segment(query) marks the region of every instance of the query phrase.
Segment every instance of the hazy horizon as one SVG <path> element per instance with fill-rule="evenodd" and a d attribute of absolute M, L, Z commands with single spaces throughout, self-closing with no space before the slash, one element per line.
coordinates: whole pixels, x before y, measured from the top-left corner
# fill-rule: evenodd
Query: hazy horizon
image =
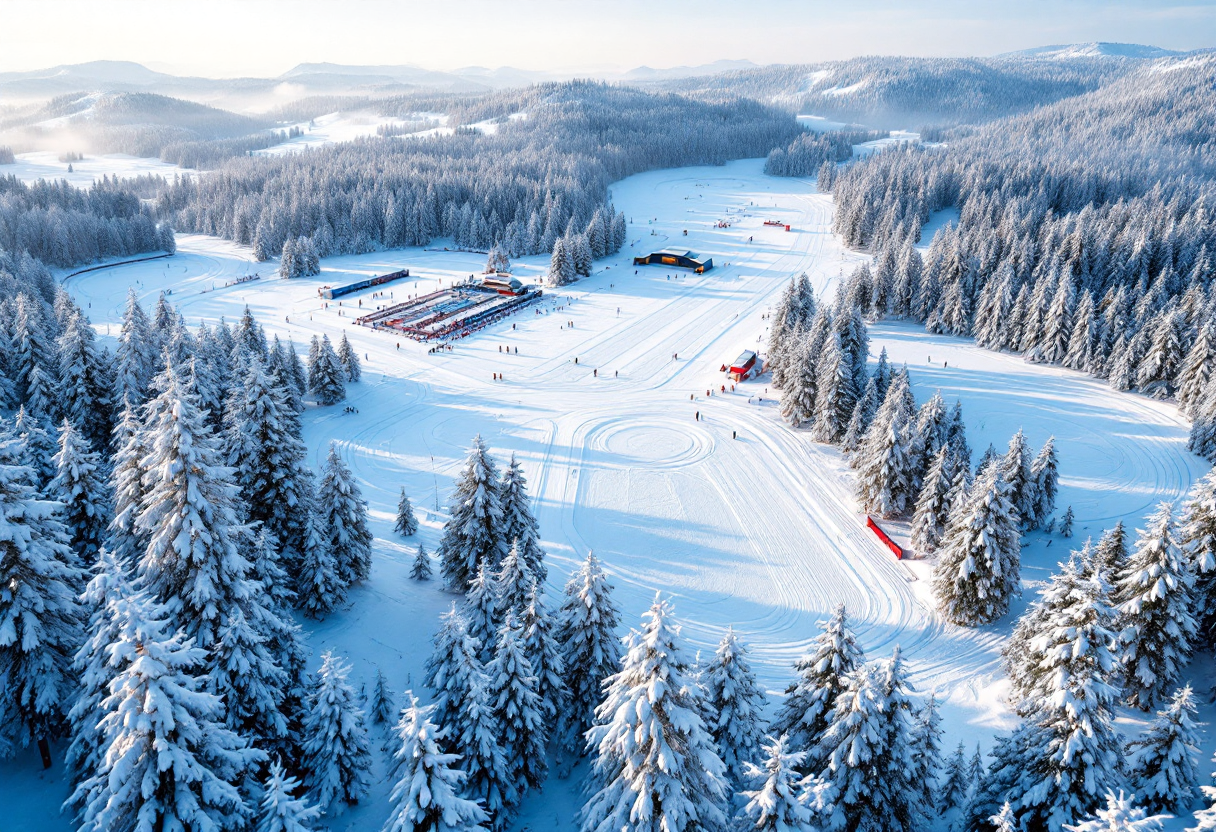
<path fill-rule="evenodd" d="M 951 0 L 928 0 L 914 5 L 859 0 L 848 7 L 817 1 L 773 0 L 747 8 L 725 0 L 667 3 L 661 7 L 635 0 L 578 3 L 544 0 L 510 3 L 470 0 L 456 4 L 354 0 L 345 3 L 218 0 L 211 2 L 116 0 L 103 3 L 74 0 L 10 0 L 3 5 L 6 24 L 0 31 L 0 71 L 28 71 L 98 60 L 130 60 L 167 73 L 213 77 L 275 77 L 302 63 L 413 65 L 442 72 L 473 66 L 567 73 L 613 73 L 644 65 L 657 68 L 705 64 L 720 60 L 749 60 L 757 64 L 817 62 L 865 55 L 984 56 L 1048 45 L 1095 41 L 1137 43 L 1182 51 L 1216 45 L 1216 6 L 1208 2 L 1104 2 L 1085 0 L 1063 4 L 1035 0 L 978 4 Z"/>

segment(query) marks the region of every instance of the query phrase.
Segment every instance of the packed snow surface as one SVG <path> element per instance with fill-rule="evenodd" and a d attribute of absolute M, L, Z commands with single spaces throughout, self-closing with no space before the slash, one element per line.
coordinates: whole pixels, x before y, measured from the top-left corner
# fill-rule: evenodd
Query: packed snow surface
<path fill-rule="evenodd" d="M 31 184 L 40 179 L 51 181 L 61 179 L 76 187 L 87 188 L 104 176 L 117 177 L 121 179 L 132 178 L 147 174 L 157 175 L 170 179 L 175 175 L 190 176 L 192 172 L 154 158 L 135 157 L 123 154 L 90 155 L 81 160 L 68 163 L 59 161 L 59 153 L 52 151 L 36 151 L 16 154 L 16 161 L 9 165 L 0 165 L 0 176 L 13 175 L 26 184 Z M 69 163 L 73 171 L 68 171 Z"/>
<path fill-rule="evenodd" d="M 360 480 L 376 536 L 372 580 L 324 622 L 306 624 L 314 657 L 331 647 L 354 662 L 354 680 L 370 683 L 378 666 L 396 689 L 418 688 L 439 615 L 453 600 L 434 583 L 409 581 L 409 564 L 420 540 L 433 552 L 445 516 L 442 510 L 473 434 L 481 433 L 501 461 L 516 453 L 525 468 L 548 555 L 551 607 L 574 565 L 593 549 L 609 571 L 627 624 L 635 626 L 657 590 L 672 597 L 691 649 L 710 651 L 730 624 L 752 648 L 755 669 L 774 700 L 792 676 L 791 664 L 817 633 L 816 622 L 843 601 L 870 658 L 902 646 L 920 692 L 936 691 L 946 720 L 948 749 L 961 738 L 990 747 L 992 734 L 1016 722 L 1002 702 L 998 650 L 1015 617 L 972 631 L 944 623 L 932 610 L 925 562 L 898 563 L 866 528 L 853 496 L 852 474 L 837 452 L 782 424 L 767 376 L 732 388 L 718 368 L 766 341 L 766 314 L 791 276 L 806 271 L 821 292 L 829 292 L 864 256 L 843 250 L 831 231 L 832 203 L 811 181 L 765 177 L 760 160 L 641 174 L 613 186 L 612 201 L 630 217 L 628 244 L 575 285 L 546 293 L 545 301 L 432 356 L 426 345 L 352 325 L 359 311 L 403 299 L 480 271 L 485 255 L 420 248 L 325 259 L 321 277 L 283 281 L 242 247 L 209 238 L 181 235 L 176 257 L 74 276 L 68 286 L 104 336 L 116 334 L 127 286 L 134 286 L 149 310 L 164 290 L 190 323 L 236 320 L 247 303 L 267 330 L 305 350 L 313 334 L 347 335 L 365 361 L 363 381 L 348 388 L 349 415 L 341 406 L 309 409 L 304 434 L 317 469 L 332 440 Z M 1173 406 L 1119 392 L 1080 374 L 978 349 L 968 340 L 930 335 L 910 324 L 884 323 L 871 328 L 872 360 L 884 346 L 894 361 L 909 364 L 918 402 L 940 389 L 949 404 L 961 398 L 975 458 L 992 442 L 1001 450 L 1020 426 L 1035 448 L 1054 433 L 1062 472 L 1058 509 L 1076 511 L 1076 540 L 1031 535 L 1023 554 L 1028 584 L 1045 579 L 1070 546 L 1124 518 L 1133 528 L 1157 500 L 1177 500 L 1207 468 L 1185 451 L 1186 426 Z M 516 828 L 571 830 L 580 800 L 579 771 L 529 797 Z M 394 297 L 374 300 L 370 291 L 324 307 L 317 288 L 409 267 L 412 279 L 384 287 Z M 633 255 L 675 245 L 713 258 L 716 268 L 702 276 L 660 267 L 632 267 Z M 334 829 L 378 830 L 389 810 L 383 781 L 370 799 L 332 824 Z M 27 808 L 38 829 L 67 829 L 68 820 L 54 812 L 63 788 L 29 784 L 43 799 Z M 391 531 L 402 485 L 419 511 L 422 529 L 408 542 Z M 525 282 L 540 279 L 548 258 L 525 258 L 514 270 Z M 37 766 L 31 753 L 0 768 L 32 782 Z M 263 279 L 225 288 L 224 283 L 253 272 Z M 768 218 L 791 224 L 791 232 L 761 225 Z"/>

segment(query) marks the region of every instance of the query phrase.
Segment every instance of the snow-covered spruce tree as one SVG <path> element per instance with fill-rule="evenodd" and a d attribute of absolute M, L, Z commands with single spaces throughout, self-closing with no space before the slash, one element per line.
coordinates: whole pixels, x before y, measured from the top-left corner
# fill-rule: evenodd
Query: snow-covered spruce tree
<path fill-rule="evenodd" d="M 113 515 L 108 531 L 108 547 L 124 568 L 134 568 L 146 544 L 136 531 L 135 523 L 143 498 L 143 470 L 142 461 L 146 454 L 142 429 L 134 408 L 125 400 L 111 439 L 114 453 L 111 459 L 110 488 L 113 500 Z"/>
<path fill-rule="evenodd" d="M 94 330 L 80 312 L 73 313 L 58 340 L 59 379 L 59 411 L 80 430 L 94 448 L 104 447 L 109 440 L 112 427 L 110 398 L 113 384 L 110 367 L 105 364 L 96 346 Z"/>
<path fill-rule="evenodd" d="M 1068 825 L 1064 828 L 1070 832 L 1160 832 L 1164 829 L 1163 820 L 1171 816 L 1165 815 L 1147 816 L 1144 809 L 1136 806 L 1133 802 L 1135 795 L 1125 795 L 1121 789 L 1117 796 L 1112 792 L 1106 795 L 1106 808 L 1098 810 L 1089 818 L 1075 825 Z"/>
<path fill-rule="evenodd" d="M 308 369 L 308 387 L 318 404 L 325 406 L 335 404 L 346 398 L 345 381 L 345 371 L 326 334 L 321 341 L 315 359 L 311 360 Z"/>
<path fill-rule="evenodd" d="M 15 450 L 19 462 L 28 469 L 27 481 L 38 494 L 45 494 L 48 486 L 58 472 L 53 458 L 57 450 L 55 441 L 51 436 L 51 425 L 37 412 L 28 410 L 23 406 L 18 409 L 14 422 L 13 430 L 19 439 L 19 443 Z"/>
<path fill-rule="evenodd" d="M 406 704 L 395 730 L 399 743 L 393 758 L 395 782 L 390 794 L 393 809 L 381 832 L 483 832 L 489 819 L 477 801 L 462 797 L 466 775 L 455 766 L 459 759 L 458 755 L 443 753 L 442 746 L 446 733 L 432 722 L 430 709 L 419 707 L 417 700 L 407 691 Z"/>
<path fill-rule="evenodd" d="M 543 584 L 547 577 L 547 570 L 544 564 L 544 552 L 539 543 L 539 527 L 532 510 L 531 502 L 527 493 L 527 481 L 513 452 L 502 476 L 500 491 L 503 520 L 502 539 L 509 543 L 517 540 L 523 558 L 533 575 Z"/>
<path fill-rule="evenodd" d="M 453 603 L 451 609 L 441 617 L 441 627 L 434 639 L 434 650 L 426 662 L 424 684 L 432 691 L 434 698 L 434 717 L 439 723 L 450 726 L 458 724 L 464 703 L 475 686 L 482 683 L 484 670 L 479 660 L 480 643 L 469 635 L 465 618 Z"/>
<path fill-rule="evenodd" d="M 935 552 L 945 533 L 951 506 L 951 497 L 953 489 L 948 446 L 943 445 L 934 457 L 925 476 L 913 515 L 912 530 L 912 544 L 918 555 L 924 556 Z"/>
<path fill-rule="evenodd" d="M 69 544 L 76 557 L 78 566 L 83 569 L 90 568 L 105 539 L 111 513 L 109 492 L 102 469 L 100 454 L 90 448 L 87 438 L 66 418 L 59 430 L 59 450 L 54 459 L 57 474 L 47 487 L 48 496 L 64 505 L 62 518 L 69 535 Z"/>
<path fill-rule="evenodd" d="M 1010 803 L 1007 800 L 1002 806 L 999 812 L 988 819 L 990 825 L 993 832 L 1018 832 L 1019 828 Z"/>
<path fill-rule="evenodd" d="M 278 760 L 271 762 L 264 784 L 262 800 L 255 832 L 312 832 L 314 822 L 320 817 L 320 809 L 310 805 L 305 797 L 296 795 L 301 785 L 297 779 L 286 774 Z"/>
<path fill-rule="evenodd" d="M 871 793 L 871 798 L 877 805 L 881 817 L 886 818 L 884 828 L 916 830 L 928 819 L 928 808 L 923 799 L 924 792 L 932 789 L 932 783 L 918 783 L 915 778 L 921 771 L 914 756 L 918 753 L 911 696 L 912 692 L 900 648 L 897 644 L 891 658 L 879 667 L 878 676 L 882 698 L 880 706 L 883 714 L 883 755 L 875 759 L 877 779 L 881 785 Z M 931 779 L 935 779 L 937 771 L 933 771 Z M 934 758 L 931 763 L 940 762 Z"/>
<path fill-rule="evenodd" d="M 1060 535 L 1065 538 L 1071 538 L 1073 534 L 1073 529 L 1075 517 L 1072 507 L 1069 504 L 1061 521 L 1059 529 Z"/>
<path fill-rule="evenodd" d="M 949 621 L 964 626 L 977 626 L 992 622 L 1004 615 L 1012 598 L 1020 592 L 1020 550 L 1019 517 L 1008 495 L 1008 488 L 995 464 L 979 474 L 966 495 L 953 504 L 945 535 L 938 550 L 938 559 L 934 568 L 933 589 L 940 610 Z"/>
<path fill-rule="evenodd" d="M 786 382 L 786 361 L 791 353 L 788 340 L 797 327 L 802 323 L 799 305 L 795 303 L 796 279 L 792 277 L 783 290 L 775 310 L 770 316 L 771 324 L 765 365 L 770 372 L 773 384 L 777 389 L 784 389 Z"/>
<path fill-rule="evenodd" d="M 281 391 L 264 368 L 260 360 L 254 359 L 242 386 L 236 388 L 235 409 L 229 413 L 235 421 L 230 425 L 228 463 L 232 467 L 247 521 L 261 524 L 279 541 L 289 573 L 296 574 L 305 542 L 307 515 L 310 504 L 307 478 L 305 474 L 307 448 L 292 429 L 288 406 Z"/>
<path fill-rule="evenodd" d="M 1113 583 L 1125 568 L 1129 556 L 1127 548 L 1127 535 L 1122 521 L 1118 521 L 1115 526 L 1103 533 L 1086 567 L 1087 574 L 1101 574 L 1106 582 Z"/>
<path fill-rule="evenodd" d="M 519 612 L 524 652 L 536 678 L 536 689 L 541 705 L 546 737 L 551 736 L 557 725 L 557 715 L 566 709 L 567 695 L 563 679 L 564 667 L 560 647 L 554 635 L 556 621 L 549 613 L 544 601 L 543 591 L 538 582 L 533 580 L 525 602 Z"/>
<path fill-rule="evenodd" d="M 367 509 L 353 475 L 337 453 L 336 443 L 331 444 L 317 492 L 317 508 L 331 554 L 336 562 L 339 581 L 346 587 L 366 580 L 370 574 L 372 536 L 367 524 Z"/>
<path fill-rule="evenodd" d="M 1011 438 L 1007 452 L 999 464 L 1002 477 L 1008 487 L 1009 499 L 1018 515 L 1019 520 L 1023 528 L 1032 528 L 1035 517 L 1035 506 L 1037 502 L 1036 485 L 1031 476 L 1031 466 L 1030 451 L 1023 432 L 1020 428 L 1017 433 Z"/>
<path fill-rule="evenodd" d="M 493 593 L 496 603 L 493 621 L 496 625 L 502 622 L 508 612 L 515 611 L 517 618 L 527 602 L 535 578 L 522 557 L 518 539 L 512 545 L 493 577 Z M 475 583 L 470 585 L 470 592 Z M 480 637 L 480 633 L 473 633 Z"/>
<path fill-rule="evenodd" d="M 119 601 L 124 601 L 132 592 L 125 568 L 109 550 L 102 547 L 92 569 L 92 577 L 80 599 L 88 614 L 87 637 L 75 655 L 72 666 L 79 680 L 77 695 L 69 713 L 71 742 L 66 754 L 67 767 L 74 790 L 99 768 L 104 750 L 104 736 L 99 728 L 100 704 L 108 693 L 108 686 L 114 674 L 110 661 L 109 647 L 118 641 L 121 631 L 121 622 L 114 617 Z M 67 803 L 78 812 L 81 807 L 77 802 L 84 792 L 77 792 Z"/>
<path fill-rule="evenodd" d="M 321 527 L 324 521 L 313 513 L 306 518 L 305 544 L 295 579 L 297 608 L 313 619 L 321 619 L 345 600 L 346 587 L 339 574 L 337 562 L 331 550 L 328 538 Z"/>
<path fill-rule="evenodd" d="M 433 569 L 430 556 L 423 545 L 420 541 L 411 569 L 411 579 L 418 581 L 426 581 L 430 580 L 433 574 Z"/>
<path fill-rule="evenodd" d="M 863 392 L 857 401 L 840 445 L 841 450 L 851 465 L 855 462 L 855 454 L 861 444 L 863 436 L 869 428 L 878 410 L 878 387 L 875 379 L 872 375 L 867 382 Z"/>
<path fill-rule="evenodd" d="M 397 533 L 407 537 L 416 533 L 418 529 L 418 523 L 413 511 L 411 503 L 403 486 L 400 494 L 397 515 L 394 529 Z"/>
<path fill-rule="evenodd" d="M 344 332 L 338 347 L 337 356 L 344 374 L 345 382 L 356 383 L 361 380 L 361 367 L 360 360 L 357 355 Z"/>
<path fill-rule="evenodd" d="M 1054 436 L 1048 438 L 1031 465 L 1030 470 L 1030 479 L 1034 482 L 1033 502 L 1031 508 L 1033 519 L 1032 528 L 1043 528 L 1054 511 L 1058 486 L 1058 460 L 1054 445 Z"/>
<path fill-rule="evenodd" d="M 461 760 L 460 768 L 467 776 L 465 796 L 479 803 L 489 815 L 492 830 L 503 830 L 507 825 L 522 796 L 519 785 L 511 775 L 511 767 L 498 740 L 499 724 L 488 697 L 485 679 L 477 680 L 463 703 L 459 721 L 450 727 L 452 747 Z"/>
<path fill-rule="evenodd" d="M 280 742 L 286 739 L 287 725 L 281 710 L 288 679 L 265 643 L 265 639 L 246 617 L 241 607 L 237 606 L 226 615 L 218 633 L 218 639 L 210 650 L 208 687 L 225 702 L 224 714 L 226 725 L 243 736 L 254 738 L 259 746 L 265 742 Z"/>
<path fill-rule="evenodd" d="M 895 516 L 903 513 L 916 496 L 912 489 L 914 477 L 910 432 L 915 407 L 905 367 L 893 376 L 890 388 L 855 456 L 854 465 L 858 470 L 858 494 L 866 510 L 885 516 Z"/>
<path fill-rule="evenodd" d="M 762 749 L 763 767 L 747 762 L 745 774 L 758 782 L 758 788 L 740 793 L 747 800 L 740 817 L 746 820 L 746 828 L 758 832 L 820 832 L 814 822 L 818 813 L 824 813 L 828 806 L 804 799 L 808 789 L 814 782 L 813 778 L 803 777 L 799 772 L 806 753 L 789 751 L 787 737 L 769 738 Z"/>
<path fill-rule="evenodd" d="M 1140 532 L 1129 559 L 1115 581 L 1114 599 L 1118 614 L 1115 625 L 1118 637 L 1124 698 L 1127 703 L 1147 712 L 1176 686 L 1183 667 L 1189 660 L 1196 629 L 1192 612 L 1194 580 L 1190 567 L 1176 543 L 1172 506 L 1164 501 L 1148 519 L 1147 528 Z"/>
<path fill-rule="evenodd" d="M 842 346 L 840 336 L 834 332 L 829 334 L 819 359 L 815 409 L 814 436 L 818 441 L 830 444 L 837 444 L 843 440 L 860 392 L 854 386 L 852 359 Z"/>
<path fill-rule="evenodd" d="M 618 672 L 605 681 L 605 699 L 596 710 L 596 724 L 587 732 L 588 748 L 597 752 L 588 781 L 590 797 L 581 813 L 582 832 L 603 832 L 610 829 L 661 830 L 668 832 L 720 829 L 727 822 L 722 808 L 726 799 L 725 768 L 699 715 L 688 673 L 689 666 L 678 640 L 680 630 L 669 603 L 657 596 L 640 631 L 635 634 Z"/>
<path fill-rule="evenodd" d="M 217 442 L 199 409 L 197 396 L 178 370 L 171 365 L 155 382 L 160 393 L 147 405 L 144 437 L 147 453 L 142 461 L 144 498 L 135 528 L 147 543 L 137 568 L 137 579 L 182 627 L 200 649 L 211 650 L 228 611 L 250 600 L 251 590 L 246 579 L 250 566 L 237 547 L 237 521 L 234 508 L 236 487 L 231 484 L 230 471 L 220 464 Z"/>
<path fill-rule="evenodd" d="M 911 778 L 913 788 L 919 790 L 922 823 L 920 829 L 931 827 L 936 814 L 935 808 L 938 804 L 937 793 L 939 777 L 942 772 L 941 743 L 942 733 L 941 718 L 937 710 L 935 694 L 931 693 L 924 705 L 915 712 L 910 745 L 913 771 Z"/>
<path fill-rule="evenodd" d="M 139 303 L 134 287 L 130 286 L 115 354 L 116 371 L 114 399 L 120 402 L 125 399 L 135 405 L 143 404 L 147 397 L 150 383 L 158 368 L 159 355 L 150 327 L 150 322 L 145 311 Z"/>
<path fill-rule="evenodd" d="M 594 711 L 600 701 L 603 681 L 618 670 L 622 646 L 616 633 L 621 613 L 612 598 L 612 588 L 593 553 L 588 551 L 587 559 L 566 583 L 563 602 L 559 610 L 555 637 L 561 648 L 568 702 L 560 715 L 562 724 L 559 731 L 563 752 L 559 757 L 559 776 L 565 776 L 584 749 L 583 734 L 594 723 Z"/>
<path fill-rule="evenodd" d="M 546 279 L 549 286 L 557 287 L 567 285 L 577 280 L 577 274 L 573 257 L 566 240 L 559 237 L 553 246 L 550 264 Z"/>
<path fill-rule="evenodd" d="M 956 750 L 947 761 L 937 796 L 937 808 L 943 815 L 955 809 L 963 807 L 967 800 L 972 783 L 968 773 L 964 742 L 960 741 Z"/>
<path fill-rule="evenodd" d="M 304 780 L 312 800 L 326 815 L 340 811 L 341 804 L 355 804 L 367 793 L 369 769 L 371 762 L 366 731 L 363 725 L 363 713 L 356 706 L 354 689 L 348 684 L 349 667 L 330 652 L 322 654 L 322 665 L 316 679 L 316 688 L 310 696 L 310 708 L 305 718 L 302 766 L 306 772 Z"/>
<path fill-rule="evenodd" d="M 374 724 L 380 725 L 388 723 L 396 712 L 394 701 L 386 679 L 381 669 L 377 667 L 373 691 L 369 704 L 369 717 Z"/>
<path fill-rule="evenodd" d="M 1193 692 L 1189 685 L 1175 692 L 1168 709 L 1157 712 L 1156 718 L 1139 738 L 1128 744 L 1127 750 L 1129 783 L 1144 809 L 1152 813 L 1165 812 L 1180 816 L 1191 810 L 1199 795 L 1196 764 L 1198 753 L 1199 729 L 1195 718 L 1197 713 Z"/>
<path fill-rule="evenodd" d="M 1178 531 L 1178 539 L 1189 560 L 1195 578 L 1194 599 L 1194 611 L 1197 621 L 1199 638 L 1209 644 L 1213 638 L 1216 619 L 1216 524 L 1216 467 L 1196 483 L 1188 497 Z"/>
<path fill-rule="evenodd" d="M 479 434 L 474 441 L 450 502 L 450 518 L 445 525 L 438 549 L 442 575 L 449 590 L 464 592 L 482 562 L 486 562 L 491 571 L 498 568 L 510 542 L 503 538 L 504 522 L 500 487 L 496 466 Z"/>
<path fill-rule="evenodd" d="M 507 765 L 508 773 L 521 795 L 529 788 L 539 788 L 547 773 L 545 709 L 537 692 L 537 680 L 524 649 L 523 633 L 513 613 L 508 612 L 499 632 L 492 661 L 486 666 L 487 697 L 498 724 L 499 738 Z"/>
<path fill-rule="evenodd" d="M 1212 375 L 1212 367 L 1216 359 L 1216 327 L 1211 322 L 1201 328 L 1179 369 L 1176 381 L 1178 403 L 1183 413 L 1193 417 L 1196 406 L 1200 401 Z"/>
<path fill-rule="evenodd" d="M 83 806 L 80 829 L 200 829 L 237 830 L 245 828 L 250 812 L 235 784 L 266 756 L 247 747 L 244 741 L 223 725 L 223 702 L 205 689 L 199 675 L 205 656 L 179 629 L 171 635 L 166 611 L 141 591 L 112 600 L 110 618 L 121 623 L 119 637 L 107 651 L 114 674 L 101 705 L 98 730 L 104 739 L 100 764 L 72 798 Z"/>
<path fill-rule="evenodd" d="M 747 647 L 737 639 L 731 627 L 718 644 L 714 657 L 702 673 L 702 682 L 706 688 L 709 719 L 707 726 L 726 767 L 726 775 L 733 791 L 738 791 L 746 781 L 746 767 L 759 759 L 758 753 L 763 731 L 762 709 L 765 699 L 747 660 Z"/>
<path fill-rule="evenodd" d="M 33 739 L 56 739 L 64 734 L 67 716 L 76 693 L 76 682 L 71 671 L 72 658 L 84 639 L 77 594 L 87 581 L 67 543 L 67 532 L 58 518 L 60 504 L 38 499 L 28 484 L 32 474 L 26 467 L 0 464 L 0 588 L 0 709 L 0 756 L 6 756 L 13 743 L 24 747 Z"/>
<path fill-rule="evenodd" d="M 489 662 L 493 655 L 501 623 L 497 587 L 495 582 L 489 573 L 487 565 L 482 562 L 469 584 L 460 608 L 469 634 L 480 645 L 479 658 L 483 664 Z"/>
<path fill-rule="evenodd" d="M 996 760 L 992 781 L 1005 787 L 1002 794 L 993 795 L 987 785 L 984 794 L 989 801 L 1009 800 L 1024 828 L 1057 830 L 1097 809 L 1103 795 L 1121 785 L 1122 744 L 1114 727 L 1112 709 L 1118 691 L 1108 681 L 1117 665 L 1110 648 L 1114 634 L 1106 627 L 1112 612 L 1103 602 L 1104 589 L 1098 576 L 1087 580 L 1072 602 L 1058 612 L 1042 640 L 1058 646 L 1056 650 L 1038 649 L 1052 664 L 1047 696 L 1027 721 L 1015 731 L 1006 746 L 1014 752 Z"/>
<path fill-rule="evenodd" d="M 865 663 L 864 655 L 848 625 L 846 607 L 841 603 L 834 610 L 831 618 L 818 624 L 822 630 L 806 655 L 796 661 L 794 666 L 799 678 L 787 688 L 785 699 L 770 725 L 770 732 L 789 737 L 791 746 L 805 750 L 807 754 L 807 771 L 814 774 L 822 772 L 827 765 L 829 752 L 820 745 L 829 724 L 830 716 L 850 674 Z"/>

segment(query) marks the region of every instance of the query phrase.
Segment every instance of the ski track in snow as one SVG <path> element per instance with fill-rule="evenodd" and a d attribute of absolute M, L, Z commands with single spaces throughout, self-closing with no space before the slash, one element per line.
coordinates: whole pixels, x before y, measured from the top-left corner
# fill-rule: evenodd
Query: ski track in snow
<path fill-rule="evenodd" d="M 1014 615 L 989 628 L 968 631 L 945 623 L 932 612 L 926 564 L 898 564 L 866 528 L 853 496 L 853 475 L 835 450 L 783 425 L 766 377 L 720 394 L 720 365 L 766 341 L 766 313 L 792 275 L 807 271 L 819 291 L 829 290 L 866 256 L 846 251 L 831 234 L 832 202 L 809 181 L 765 177 L 758 159 L 639 175 L 613 186 L 613 202 L 632 219 L 624 251 L 597 264 L 593 277 L 547 293 L 539 315 L 530 308 L 433 356 L 420 344 L 352 325 L 357 298 L 374 309 L 370 291 L 323 310 L 316 288 L 408 266 L 415 277 L 383 288 L 396 294 L 426 291 L 481 270 L 484 255 L 415 249 L 326 258 L 321 276 L 287 282 L 274 277 L 276 263 L 254 263 L 247 249 L 216 239 L 180 234 L 177 257 L 76 276 L 68 284 L 102 335 L 116 335 L 128 285 L 134 285 L 148 311 L 164 289 L 191 325 L 236 320 L 247 302 L 269 335 L 290 336 L 303 354 L 312 334 L 347 335 L 365 361 L 363 381 L 347 390 L 357 414 L 310 406 L 304 423 L 311 461 L 318 469 L 332 439 L 360 481 L 376 537 L 372 580 L 352 593 L 348 608 L 307 627 L 315 659 L 330 646 L 351 658 L 356 682 L 370 681 L 378 665 L 396 689 L 417 688 L 439 614 L 456 597 L 406 577 L 419 540 L 433 553 L 445 517 L 434 506 L 445 503 L 472 436 L 480 432 L 502 462 L 514 451 L 524 464 L 549 559 L 549 603 L 556 608 L 567 575 L 592 548 L 610 573 L 626 626 L 635 626 L 657 590 L 673 597 L 691 649 L 709 654 L 729 624 L 748 642 L 761 684 L 776 694 L 792 679 L 791 664 L 818 632 L 816 624 L 839 602 L 847 603 L 861 646 L 875 659 L 901 644 L 919 691 L 936 690 L 946 721 L 947 743 L 984 738 L 1014 722 L 1000 701 L 999 647 Z M 1077 515 L 1073 542 L 1032 535 L 1024 552 L 1024 577 L 1041 581 L 1072 545 L 1123 518 L 1133 528 L 1156 501 L 1179 499 L 1206 467 L 1185 451 L 1186 425 L 1172 406 L 1115 391 L 1093 378 L 977 349 L 970 341 L 931 335 L 912 325 L 885 322 L 871 327 L 872 360 L 881 348 L 910 366 L 918 403 L 940 388 L 949 405 L 961 398 L 975 459 L 991 441 L 1001 450 L 1020 425 L 1035 448 L 1054 433 L 1062 470 L 1059 514 L 1071 503 Z M 712 257 L 717 267 L 703 276 L 646 266 L 633 275 L 632 256 L 675 244 Z M 550 828 L 559 808 L 577 806 L 577 776 L 529 798 L 518 827 Z M 387 813 L 387 783 L 379 782 L 371 797 L 333 828 L 377 829 Z M 420 534 L 405 541 L 392 532 L 397 493 L 404 484 L 421 518 Z M 523 258 L 514 270 L 525 281 L 539 279 L 548 258 Z M 221 289 L 223 281 L 259 272 L 264 279 Z M 793 232 L 762 226 L 765 218 L 789 222 Z"/>

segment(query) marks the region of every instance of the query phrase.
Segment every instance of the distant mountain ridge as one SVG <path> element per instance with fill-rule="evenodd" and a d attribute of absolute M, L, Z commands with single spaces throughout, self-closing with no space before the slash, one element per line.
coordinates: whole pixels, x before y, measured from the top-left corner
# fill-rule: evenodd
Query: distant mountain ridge
<path fill-rule="evenodd" d="M 995 57 L 1019 57 L 1063 59 L 1105 57 L 1140 59 L 1152 59 L 1184 56 L 1193 53 L 1186 51 L 1177 51 L 1149 45 L 1105 42 L 1081 43 L 1044 46 L 1004 53 Z"/>

